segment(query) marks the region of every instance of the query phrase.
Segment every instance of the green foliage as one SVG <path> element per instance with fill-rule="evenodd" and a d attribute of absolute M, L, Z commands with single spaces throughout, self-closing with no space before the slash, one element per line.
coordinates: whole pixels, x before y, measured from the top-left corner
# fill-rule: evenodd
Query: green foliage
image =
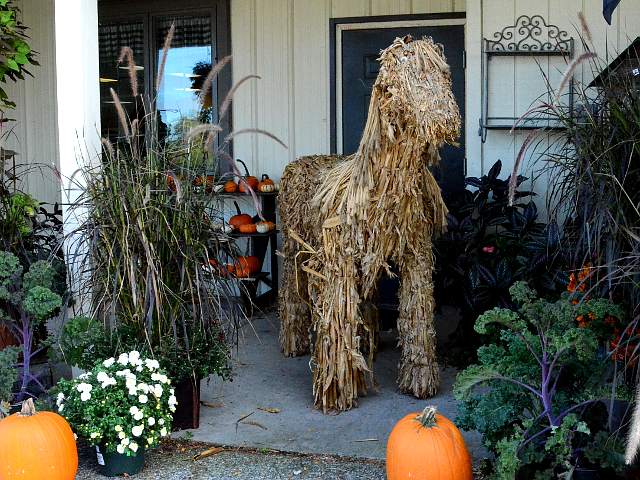
<path fill-rule="evenodd" d="M 14 81 L 18 79 L 23 80 L 24 74 L 31 75 L 31 73 L 25 68 L 29 65 L 38 65 L 34 59 L 36 52 L 32 51 L 26 41 L 28 38 L 25 32 L 26 29 L 18 19 L 19 10 L 12 0 L 0 0 L 0 82 L 6 83 L 7 79 Z M 15 103 L 9 99 L 5 91 L 0 87 L 0 110 L 15 108 Z"/>
<path fill-rule="evenodd" d="M 18 378 L 18 374 L 15 365 L 18 361 L 19 348 L 8 346 L 1 350 L 0 351 L 0 419 L 9 414 L 9 405 L 12 399 L 12 388 L 15 382 Z"/>
<path fill-rule="evenodd" d="M 578 303 L 569 291 L 555 302 L 536 298 L 535 292 L 522 282 L 518 282 L 509 289 L 513 299 L 522 303 L 518 312 L 495 308 L 478 317 L 475 328 L 479 332 L 486 332 L 488 325 L 500 326 L 500 341 L 478 348 L 478 363 L 459 373 L 453 392 L 459 400 L 457 424 L 460 428 L 478 430 L 483 436 L 486 447 L 495 454 L 494 474 L 498 479 L 552 478 L 559 468 L 567 468 L 579 461 L 589 461 L 587 454 L 606 456 L 608 464 L 622 467 L 619 447 L 612 440 L 606 450 L 594 446 L 607 436 L 605 425 L 587 421 L 599 399 L 608 398 L 610 392 L 605 383 L 609 378 L 611 356 L 597 347 L 611 341 L 615 333 L 611 318 L 624 319 L 625 311 L 609 300 L 584 298 Z M 577 319 L 581 315 L 591 321 L 581 324 Z M 477 392 L 478 385 L 485 387 Z"/>
<path fill-rule="evenodd" d="M 462 317 L 448 351 L 454 349 L 450 361 L 457 364 L 462 359 L 473 360 L 477 347 L 487 341 L 488 337 L 479 337 L 473 333 L 473 322 L 483 312 L 494 307 L 511 308 L 515 305 L 508 289 L 517 281 L 526 281 L 543 295 L 554 294 L 566 288 L 570 278 L 565 270 L 566 252 L 563 247 L 556 223 L 545 224 L 538 221 L 538 211 L 535 202 L 509 204 L 508 193 L 509 181 L 498 178 L 503 164 L 498 160 L 486 175 L 480 178 L 469 177 L 465 180 L 466 188 L 455 192 L 445 200 L 449 209 L 448 222 L 448 232 L 433 242 L 437 268 L 434 276 L 436 305 L 453 305 L 461 309 Z M 531 192 L 516 191 L 516 199 L 535 195 Z M 520 176 L 517 181 L 518 186 L 526 179 Z"/>

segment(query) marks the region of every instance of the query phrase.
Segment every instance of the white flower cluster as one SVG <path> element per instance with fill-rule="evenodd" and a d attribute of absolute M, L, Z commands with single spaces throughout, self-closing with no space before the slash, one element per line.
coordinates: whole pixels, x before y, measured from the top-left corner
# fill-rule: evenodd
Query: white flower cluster
<path fill-rule="evenodd" d="M 142 446 L 152 446 L 170 433 L 171 412 L 175 412 L 177 401 L 170 380 L 160 369 L 159 361 L 152 359 L 142 359 L 136 350 L 103 361 L 92 373 L 88 372 L 78 379 L 67 383 L 71 390 L 63 390 L 57 397 L 58 410 L 68 417 L 68 421 L 78 421 L 71 426 L 82 436 L 96 444 L 100 441 L 106 442 L 108 451 L 115 449 L 118 453 L 135 452 Z M 75 420 L 79 411 L 81 420 Z M 123 397 L 121 391 L 126 392 Z"/>

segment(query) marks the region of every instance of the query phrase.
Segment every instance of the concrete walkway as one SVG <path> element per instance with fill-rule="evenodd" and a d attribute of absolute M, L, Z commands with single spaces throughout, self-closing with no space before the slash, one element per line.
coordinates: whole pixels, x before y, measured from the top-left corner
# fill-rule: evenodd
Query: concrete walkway
<path fill-rule="evenodd" d="M 441 369 L 440 393 L 434 398 L 422 400 L 398 393 L 396 389 L 397 364 L 401 353 L 397 346 L 397 330 L 383 332 L 374 370 L 378 391 L 358 400 L 358 408 L 338 414 L 324 414 L 313 409 L 312 382 L 313 374 L 309 367 L 310 356 L 295 358 L 284 358 L 280 353 L 278 338 L 279 322 L 276 311 L 255 317 L 243 327 L 238 348 L 234 353 L 234 374 L 232 383 L 213 378 L 202 383 L 201 401 L 216 407 L 205 406 L 201 407 L 200 428 L 192 431 L 193 440 L 226 445 L 331 455 L 354 456 L 375 459 L 385 459 L 387 440 L 395 423 L 409 413 L 421 412 L 427 404 L 436 404 L 439 413 L 454 421 L 456 413 L 456 402 L 452 393 L 456 371 L 451 368 Z M 474 463 L 478 463 L 485 454 L 478 432 L 462 432 Z M 252 421 L 259 425 L 238 422 L 243 415 L 249 416 L 243 422 Z M 280 409 L 280 413 L 270 413 L 259 408 Z"/>

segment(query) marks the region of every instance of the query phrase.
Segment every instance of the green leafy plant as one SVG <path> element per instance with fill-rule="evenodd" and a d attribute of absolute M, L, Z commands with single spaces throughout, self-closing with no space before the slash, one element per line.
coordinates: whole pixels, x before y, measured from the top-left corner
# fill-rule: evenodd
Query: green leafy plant
<path fill-rule="evenodd" d="M 55 272 L 49 263 L 44 261 L 39 261 L 33 264 L 27 272 L 23 273 L 23 269 L 17 257 L 10 253 L 0 251 L 0 326 L 6 327 L 18 341 L 23 358 L 17 365 L 19 368 L 20 390 L 17 395 L 17 400 L 22 400 L 31 395 L 26 389 L 32 381 L 44 392 L 44 386 L 38 381 L 39 374 L 34 375 L 31 370 L 31 362 L 34 356 L 48 347 L 50 343 L 44 342 L 38 344 L 34 340 L 34 334 L 37 327 L 50 318 L 62 304 L 62 300 L 60 296 L 52 291 Z"/>
<path fill-rule="evenodd" d="M 473 322 L 483 312 L 494 307 L 511 308 L 513 303 L 508 289 L 517 281 L 526 281 L 544 295 L 558 292 L 564 289 L 570 280 L 565 268 L 567 253 L 563 247 L 556 223 L 552 221 L 548 224 L 538 221 L 538 211 L 535 202 L 509 204 L 508 194 L 509 182 L 499 178 L 502 164 L 499 159 L 482 178 L 468 177 L 465 181 L 467 187 L 453 193 L 447 200 L 448 211 L 448 231 L 433 242 L 437 269 L 434 276 L 436 305 L 454 305 L 461 308 L 462 318 L 450 346 L 457 351 L 461 348 L 471 350 L 455 357 L 472 360 L 482 339 L 473 333 Z M 532 196 L 532 192 L 516 191 L 515 196 L 519 199 Z M 526 181 L 525 177 L 518 177 L 517 186 Z M 476 342 L 469 341 L 476 337 Z"/>
<path fill-rule="evenodd" d="M 18 357 L 19 349 L 9 345 L 0 351 L 0 419 L 9 414 L 10 408 L 10 404 L 13 399 L 12 394 L 12 389 L 14 384 L 18 378 L 18 373 L 15 367 L 18 361 Z"/>
<path fill-rule="evenodd" d="M 7 79 L 14 81 L 24 79 L 24 74 L 31 75 L 31 73 L 25 68 L 29 65 L 39 65 L 34 59 L 36 52 L 32 51 L 27 42 L 26 28 L 18 19 L 19 9 L 12 0 L 0 0 L 0 82 L 6 83 Z M 9 99 L 5 91 L 0 87 L 0 101 L 1 105 L 0 110 L 15 107 L 15 103 Z"/>
<path fill-rule="evenodd" d="M 91 445 L 104 444 L 107 452 L 116 451 L 121 454 L 136 454 L 139 449 L 154 447 L 171 433 L 172 414 L 176 409 L 177 402 L 170 380 L 157 361 L 149 358 L 142 358 L 136 350 L 102 361 L 98 361 L 92 370 L 71 381 L 61 380 L 58 385 L 60 390 L 56 403 L 60 414 L 65 417 L 76 434 L 88 440 Z"/>
<path fill-rule="evenodd" d="M 496 456 L 494 472 L 499 479 L 528 478 L 551 478 L 563 468 L 571 469 L 577 463 L 595 459 L 597 453 L 607 457 L 608 464 L 621 468 L 620 442 L 610 441 L 603 422 L 592 421 L 599 400 L 611 397 L 610 373 L 612 364 L 611 353 L 600 347 L 612 340 L 614 333 L 614 318 L 623 321 L 625 313 L 621 307 L 606 299 L 576 299 L 576 292 L 567 292 L 556 302 L 536 298 L 537 293 L 521 281 L 509 288 L 513 299 L 521 305 L 519 311 L 495 308 L 478 317 L 475 328 L 478 333 L 485 333 L 493 326 L 499 326 L 501 342 L 478 348 L 479 364 L 470 366 L 458 375 L 454 391 L 460 402 L 457 423 L 461 428 L 478 430 L 484 437 L 485 444 Z M 475 388 L 482 385 L 489 388 L 478 392 Z"/>

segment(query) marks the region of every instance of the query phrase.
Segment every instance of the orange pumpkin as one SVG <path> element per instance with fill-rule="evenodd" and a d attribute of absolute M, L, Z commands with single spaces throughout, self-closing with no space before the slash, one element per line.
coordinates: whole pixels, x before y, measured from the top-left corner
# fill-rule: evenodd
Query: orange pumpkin
<path fill-rule="evenodd" d="M 256 231 L 256 226 L 253 222 L 248 224 L 240 225 L 237 229 L 242 233 L 255 233 Z"/>
<path fill-rule="evenodd" d="M 246 214 L 242 214 L 237 202 L 233 201 L 237 211 L 237 215 L 231 217 L 228 223 L 232 226 L 237 229 L 242 225 L 251 224 L 253 223 L 253 219 L 250 215 Z"/>
<path fill-rule="evenodd" d="M 78 459 L 76 442 L 72 430 L 64 418 L 54 412 L 44 412 L 36 413 L 31 398 L 22 403 L 22 411 L 5 418 L 0 423 L 0 479 L 22 479 L 71 480 L 75 479 L 78 467 Z"/>
<path fill-rule="evenodd" d="M 211 193 L 213 189 L 213 185 L 215 184 L 213 177 L 214 176 L 208 175 L 204 177 L 202 176 L 197 177 L 195 182 L 196 186 L 200 187 L 204 185 L 205 186 L 205 190 L 207 193 Z"/>
<path fill-rule="evenodd" d="M 241 163 L 244 167 L 246 175 L 244 179 L 252 190 L 257 190 L 259 181 L 256 177 L 250 175 L 247 166 L 242 160 L 238 159 L 236 160 Z M 239 191 L 244 193 L 248 193 L 243 183 L 239 181 Z"/>
<path fill-rule="evenodd" d="M 386 467 L 388 480 L 397 480 L 410 478 L 421 479 L 436 478 L 440 480 L 473 480 L 473 476 L 471 462 L 467 448 L 463 438 L 459 431 L 451 421 L 438 414 L 435 406 L 427 406 L 421 414 L 414 413 L 408 415 L 398 422 L 392 431 L 387 444 Z"/>
<path fill-rule="evenodd" d="M 225 192 L 232 193 L 236 192 L 238 189 L 238 185 L 236 182 L 232 181 L 229 181 L 225 183 L 224 188 Z"/>
<path fill-rule="evenodd" d="M 243 269 L 248 270 L 250 274 L 260 271 L 261 267 L 260 262 L 257 257 L 253 256 L 247 256 L 245 257 L 239 257 L 235 265 L 236 271 L 239 269 Z"/>
<path fill-rule="evenodd" d="M 269 178 L 267 174 L 263 174 L 261 182 L 259 183 L 257 187 L 258 191 L 263 192 L 271 192 L 275 190 L 275 185 L 273 181 Z"/>

